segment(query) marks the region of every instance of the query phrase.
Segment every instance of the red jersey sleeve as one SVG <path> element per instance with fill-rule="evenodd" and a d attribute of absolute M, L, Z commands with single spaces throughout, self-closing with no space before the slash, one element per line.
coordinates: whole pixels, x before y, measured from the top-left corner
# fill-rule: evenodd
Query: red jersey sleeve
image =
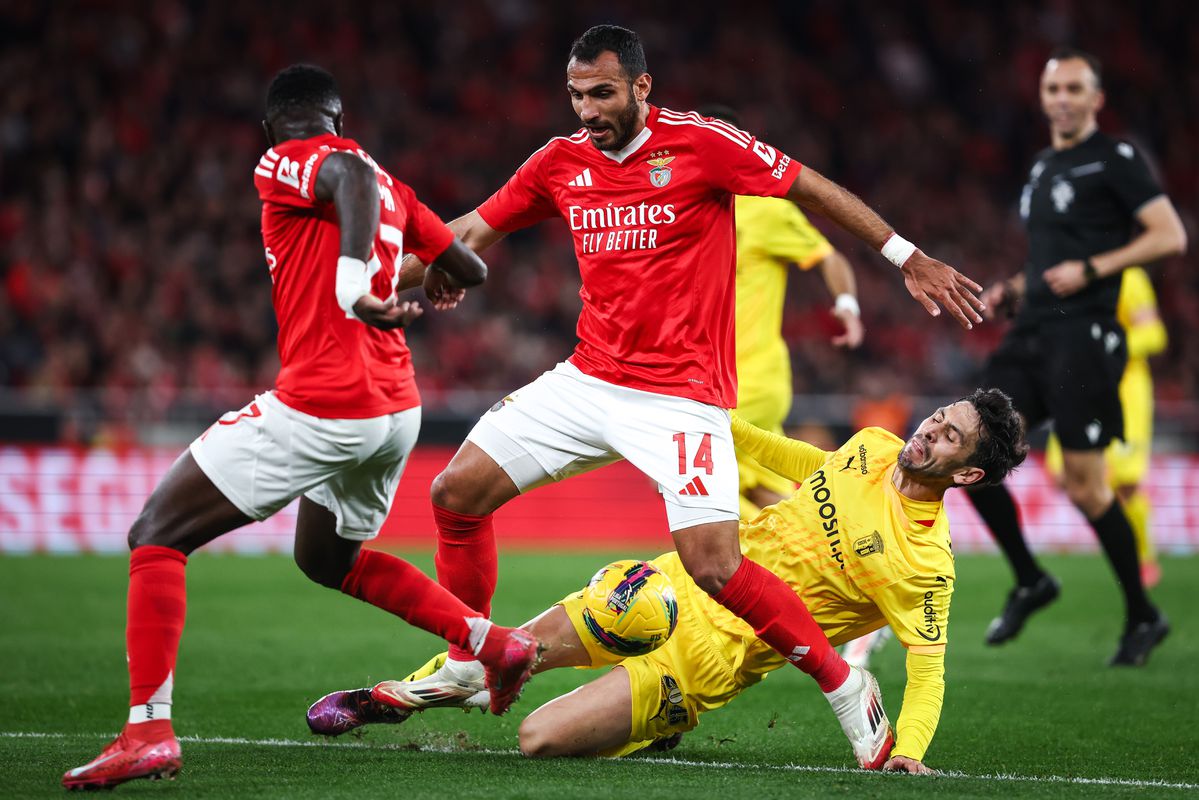
<path fill-rule="evenodd" d="M 510 232 L 558 215 L 558 210 L 543 178 L 545 161 L 554 145 L 552 141 L 530 156 L 507 182 L 477 209 L 484 222 L 497 231 Z"/>
<path fill-rule="evenodd" d="M 714 120 L 707 127 L 696 130 L 695 135 L 701 137 L 709 179 L 713 186 L 736 195 L 749 195 L 769 197 L 781 197 L 785 196 L 802 168 L 801 164 L 774 147 L 733 126 Z"/>
<path fill-rule="evenodd" d="M 404 251 L 411 253 L 427 265 L 440 256 L 448 247 L 455 236 L 441 218 L 419 200 L 412 189 L 404 184 L 400 184 L 401 200 L 408 211 L 404 236 Z"/>
<path fill-rule="evenodd" d="M 325 159 L 335 150 L 324 144 L 315 144 L 310 140 L 293 140 L 266 150 L 255 169 L 255 184 L 258 189 L 261 200 L 287 206 L 306 208 L 316 206 L 321 202 L 315 199 L 315 187 L 317 175 Z"/>

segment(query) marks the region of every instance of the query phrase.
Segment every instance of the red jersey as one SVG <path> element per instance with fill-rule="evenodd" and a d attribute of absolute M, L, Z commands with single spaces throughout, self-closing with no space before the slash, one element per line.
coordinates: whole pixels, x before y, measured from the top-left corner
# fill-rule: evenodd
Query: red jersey
<path fill-rule="evenodd" d="M 584 373 L 618 385 L 687 398 L 727 408 L 736 406 L 736 377 L 734 337 L 735 263 L 734 195 L 784 196 L 799 173 L 801 164 L 728 123 L 651 106 L 645 129 L 620 152 L 602 152 L 592 145 L 585 130 L 552 140 L 531 156 L 501 189 L 477 209 L 482 219 L 495 230 L 508 232 L 556 215 L 570 226 L 581 275 L 583 308 L 577 327 L 579 344 L 569 360 Z"/>
<path fill-rule="evenodd" d="M 267 150 L 255 170 L 255 184 L 263 204 L 262 233 L 272 284 L 272 298 L 279 327 L 278 350 L 281 366 L 276 382 L 277 397 L 290 407 L 320 418 L 368 418 L 404 410 L 421 404 L 403 331 L 376 329 L 347 314 L 338 304 L 335 292 L 337 264 L 340 253 L 340 232 L 335 204 L 315 199 L 316 177 L 327 155 L 340 151 L 356 154 L 376 169 L 381 207 L 380 223 L 368 262 L 372 295 L 385 300 L 394 294 L 401 254 L 411 252 L 428 264 L 443 253 L 454 236 L 434 213 L 417 200 L 412 189 L 382 170 L 356 142 L 329 133 L 304 140 L 290 140 Z"/>

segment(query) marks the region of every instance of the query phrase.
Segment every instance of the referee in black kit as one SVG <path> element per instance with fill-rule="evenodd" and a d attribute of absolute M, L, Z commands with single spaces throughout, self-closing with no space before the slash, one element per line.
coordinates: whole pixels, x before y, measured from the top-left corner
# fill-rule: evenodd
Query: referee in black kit
<path fill-rule="evenodd" d="M 1122 269 L 1185 252 L 1186 234 L 1177 213 L 1135 147 L 1097 131 L 1097 114 L 1104 104 L 1099 61 L 1075 49 L 1060 49 L 1048 60 L 1040 81 L 1041 106 L 1049 122 L 1052 145 L 1037 156 L 1020 199 L 1020 214 L 1028 229 L 1029 253 L 1023 274 L 989 288 L 982 297 L 988 308 L 1015 312 L 1015 323 L 989 361 L 983 384 L 1007 391 L 1030 428 L 1051 419 L 1064 451 L 1064 486 L 1071 501 L 1090 522 L 1124 592 L 1127 622 L 1111 665 L 1144 665 L 1150 652 L 1170 631 L 1165 616 L 1150 603 L 1141 581 L 1133 531 L 1105 476 L 1104 450 L 1111 440 L 1123 436 L 1123 417 L 1117 389 L 1128 356 L 1124 336 L 1115 314 Z M 1059 583 L 1037 564 L 1023 537 L 1015 503 L 1005 485 L 970 490 L 970 498 L 1012 566 L 1017 584 L 986 634 L 987 643 L 997 645 L 1017 636 L 1029 615 L 1058 597 Z"/>

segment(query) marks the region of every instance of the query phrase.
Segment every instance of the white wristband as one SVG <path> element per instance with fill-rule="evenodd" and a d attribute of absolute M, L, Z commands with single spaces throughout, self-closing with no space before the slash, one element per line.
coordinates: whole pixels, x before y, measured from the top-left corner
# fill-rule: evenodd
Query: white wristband
<path fill-rule="evenodd" d="M 917 249 L 915 245 L 893 232 L 881 248 L 881 254 L 898 267 L 902 268 L 904 264 Z"/>
<path fill-rule="evenodd" d="M 837 296 L 835 301 L 834 312 L 839 313 L 843 311 L 847 311 L 853 315 L 860 318 L 860 307 L 858 301 L 852 294 L 846 293 L 842 293 Z"/>
<path fill-rule="evenodd" d="M 370 281 L 367 264 L 362 260 L 342 255 L 338 260 L 335 288 L 336 298 L 339 306 L 345 311 L 347 318 L 358 319 L 353 310 L 354 304 L 362 297 L 370 292 Z"/>

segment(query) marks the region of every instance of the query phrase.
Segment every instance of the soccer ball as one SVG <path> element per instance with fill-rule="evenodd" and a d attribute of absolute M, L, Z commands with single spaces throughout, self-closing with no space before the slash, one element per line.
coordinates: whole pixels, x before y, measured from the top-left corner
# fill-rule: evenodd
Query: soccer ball
<path fill-rule="evenodd" d="M 678 618 L 678 606 L 669 577 L 645 561 L 625 560 L 609 564 L 596 573 L 583 593 L 583 617 L 587 630 L 601 646 L 613 653 L 624 656 L 635 656 L 650 652 L 664 643 L 674 631 Z"/>

